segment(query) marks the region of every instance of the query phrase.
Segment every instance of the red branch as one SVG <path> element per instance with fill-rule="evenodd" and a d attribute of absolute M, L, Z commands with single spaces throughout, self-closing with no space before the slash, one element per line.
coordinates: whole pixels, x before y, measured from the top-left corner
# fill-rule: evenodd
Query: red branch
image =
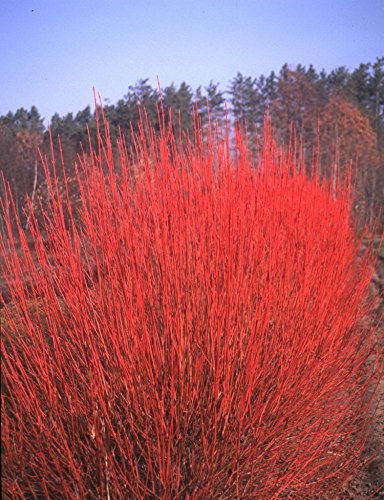
<path fill-rule="evenodd" d="M 164 126 L 157 136 L 144 120 L 133 151 L 127 151 L 121 137 L 116 160 L 105 121 L 100 124 L 97 149 L 82 158 L 77 182 L 82 201 L 75 219 L 69 194 L 59 195 L 57 167 L 53 171 L 45 161 L 50 207 L 43 225 L 32 215 L 29 222 L 33 243 L 28 245 L 23 228 L 12 234 L 12 199 L 5 200 L 4 215 L 9 234 L 0 237 L 1 266 L 8 283 L 10 299 L 2 303 L 2 489 L 8 497 L 85 498 L 277 498 L 291 494 L 296 498 L 340 487 L 358 462 L 366 435 L 378 371 L 379 352 L 374 340 L 374 328 L 366 319 L 369 313 L 368 287 L 372 274 L 372 252 L 358 253 L 361 245 L 351 224 L 349 179 L 334 186 L 320 180 L 316 171 L 311 176 L 287 154 L 278 150 L 267 122 L 259 156 L 253 161 L 240 132 L 236 131 L 233 147 L 229 134 L 203 133 L 196 124 L 193 144 Z"/>

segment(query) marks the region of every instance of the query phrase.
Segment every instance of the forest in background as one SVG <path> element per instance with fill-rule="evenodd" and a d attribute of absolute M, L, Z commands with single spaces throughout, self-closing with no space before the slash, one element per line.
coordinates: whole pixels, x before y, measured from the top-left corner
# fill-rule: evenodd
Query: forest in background
<path fill-rule="evenodd" d="M 307 67 L 300 65 L 293 68 L 286 63 L 278 73 L 272 72 L 267 76 L 252 77 L 237 73 L 225 89 L 213 81 L 194 90 L 185 81 L 178 86 L 173 84 L 161 89 L 162 104 L 166 114 L 172 109 L 176 131 L 193 132 L 192 111 L 197 108 L 203 127 L 208 123 L 208 102 L 211 122 L 224 126 L 226 118 L 226 102 L 230 122 L 246 128 L 250 147 L 256 149 L 257 135 L 261 133 L 265 114 L 269 114 L 279 144 L 288 145 L 292 125 L 301 141 L 304 158 L 308 165 L 320 145 L 319 167 L 321 174 L 329 176 L 336 150 L 337 166 L 343 171 L 350 163 L 358 161 L 354 207 L 357 222 L 362 225 L 379 217 L 378 231 L 384 230 L 384 214 L 379 212 L 384 205 L 384 56 L 374 62 L 361 64 L 354 70 L 340 67 L 328 73 L 324 71 L 319 72 L 311 65 Z M 37 211 L 43 206 L 47 191 L 38 150 L 50 158 L 51 152 L 49 132 L 37 108 L 33 105 L 29 110 L 21 108 L 0 117 L 0 170 L 9 184 L 21 224 L 28 229 L 29 219 L 27 207 L 29 197 L 33 209 Z M 139 122 L 139 106 L 145 110 L 155 130 L 159 129 L 157 106 L 160 101 L 160 91 L 151 86 L 148 79 L 139 79 L 135 85 L 129 86 L 127 94 L 114 104 L 105 99 L 104 112 L 110 125 L 113 142 L 118 136 L 120 128 L 124 134 L 128 147 L 132 146 L 132 131 L 137 130 Z M 69 113 L 64 116 L 55 113 L 49 122 L 57 154 L 59 135 L 74 201 L 77 197 L 74 166 L 82 144 L 87 152 L 88 129 L 92 138 L 96 138 L 96 123 L 95 114 L 89 105 L 75 114 Z M 0 181 L 0 196 L 5 197 L 4 186 Z M 2 220 L 0 230 L 4 231 Z"/>

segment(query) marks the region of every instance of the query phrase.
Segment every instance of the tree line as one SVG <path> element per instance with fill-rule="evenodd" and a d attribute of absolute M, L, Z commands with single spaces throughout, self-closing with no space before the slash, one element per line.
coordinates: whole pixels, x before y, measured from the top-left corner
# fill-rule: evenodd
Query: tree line
<path fill-rule="evenodd" d="M 104 104 L 104 113 L 110 125 L 112 139 L 117 138 L 120 129 L 124 132 L 128 147 L 132 144 L 131 130 L 138 130 L 140 108 L 144 109 L 155 129 L 160 128 L 158 110 L 161 99 L 166 117 L 172 109 L 174 127 L 179 131 L 193 132 L 192 110 L 196 111 L 204 127 L 210 121 L 224 126 L 227 115 L 232 123 L 245 128 L 250 146 L 255 147 L 266 113 L 270 116 L 277 140 L 282 144 L 287 144 L 293 129 L 300 140 L 304 158 L 310 162 L 313 152 L 320 146 L 319 168 L 324 175 L 329 175 L 332 163 L 335 159 L 338 167 L 344 169 L 350 160 L 357 161 L 359 166 L 356 187 L 355 211 L 359 221 L 364 223 L 377 217 L 384 202 L 384 56 L 374 62 L 361 64 L 354 70 L 340 67 L 327 73 L 323 70 L 319 72 L 311 65 L 307 67 L 300 65 L 293 68 L 286 64 L 279 71 L 257 77 L 237 73 L 224 90 L 218 83 L 212 81 L 206 86 L 200 86 L 194 90 L 185 81 L 178 85 L 172 84 L 160 90 L 151 86 L 148 79 L 139 79 L 120 100 L 113 104 L 106 100 Z M 49 157 L 51 153 L 49 132 L 37 108 L 33 105 L 29 110 L 21 108 L 0 117 L 0 168 L 13 193 L 16 209 L 25 227 L 28 225 L 27 197 L 36 207 L 44 197 L 44 177 L 40 167 L 39 151 Z M 56 150 L 59 135 L 69 178 L 72 174 L 82 143 L 86 149 L 89 134 L 95 138 L 96 126 L 95 112 L 88 106 L 75 114 L 71 113 L 61 116 L 55 112 L 50 121 L 50 128 Z M 5 197 L 4 186 L 0 182 L 0 195 Z M 379 230 L 384 228 L 384 218 L 382 213 Z"/>

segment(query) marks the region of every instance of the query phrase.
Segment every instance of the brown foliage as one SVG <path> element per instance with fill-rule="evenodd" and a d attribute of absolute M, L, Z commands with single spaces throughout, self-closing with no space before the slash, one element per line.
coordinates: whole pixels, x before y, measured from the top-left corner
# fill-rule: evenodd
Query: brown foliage
<path fill-rule="evenodd" d="M 357 164 L 356 192 L 355 209 L 360 219 L 366 222 L 374 217 L 383 201 L 382 195 L 380 193 L 379 185 L 383 159 L 380 155 L 377 146 L 377 138 L 368 118 L 353 104 L 340 96 L 333 96 L 329 100 L 321 116 L 321 135 L 322 153 L 320 161 L 321 168 L 325 174 L 329 174 L 329 169 L 335 159 L 338 167 L 343 171 L 352 162 Z"/>
<path fill-rule="evenodd" d="M 379 159 L 377 148 L 377 142 L 375 133 L 367 117 L 354 105 L 341 97 L 335 96 L 330 98 L 321 116 L 321 121 L 322 127 L 321 136 L 322 142 L 327 150 L 330 151 L 332 144 L 339 149 L 339 160 L 341 164 L 347 163 L 352 159 L 358 159 L 360 165 L 365 168 L 374 168 L 378 167 Z M 331 158 L 328 158 L 328 164 L 331 164 Z"/>

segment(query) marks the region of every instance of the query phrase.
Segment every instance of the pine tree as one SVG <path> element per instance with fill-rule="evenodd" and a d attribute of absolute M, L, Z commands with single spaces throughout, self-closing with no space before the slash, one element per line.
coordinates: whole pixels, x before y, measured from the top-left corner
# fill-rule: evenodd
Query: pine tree
<path fill-rule="evenodd" d="M 353 100 L 363 112 L 369 114 L 371 110 L 371 97 L 372 91 L 371 87 L 370 64 L 360 64 L 359 67 L 352 72 L 348 81 L 347 86 L 350 96 L 351 100 Z"/>
<path fill-rule="evenodd" d="M 163 104 L 167 116 L 171 110 L 173 118 L 173 124 L 176 131 L 177 129 L 177 135 L 180 133 L 192 132 L 193 122 L 191 115 L 193 107 L 193 92 L 190 86 L 186 82 L 182 82 L 178 89 L 173 82 L 163 90 Z"/>
<path fill-rule="evenodd" d="M 304 67 L 300 66 L 293 70 L 288 67 L 288 65 L 284 65 L 279 76 L 276 96 L 271 103 L 270 110 L 273 125 L 277 130 L 277 136 L 281 142 L 288 145 L 291 126 L 302 141 L 306 158 L 310 160 L 317 138 L 317 122 L 321 105 L 321 96 L 316 84 L 313 80 L 313 75 L 308 76 Z"/>
<path fill-rule="evenodd" d="M 372 93 L 371 98 L 371 115 L 373 119 L 373 124 L 377 137 L 379 151 L 384 155 L 384 56 L 376 60 L 372 67 L 372 74 L 370 78 L 370 88 Z"/>
<path fill-rule="evenodd" d="M 208 102 L 211 121 L 212 124 L 218 123 L 219 127 L 223 127 L 225 122 L 226 111 L 225 106 L 225 99 L 224 94 L 219 88 L 219 84 L 212 81 L 210 81 L 209 85 L 205 89 Z"/>

